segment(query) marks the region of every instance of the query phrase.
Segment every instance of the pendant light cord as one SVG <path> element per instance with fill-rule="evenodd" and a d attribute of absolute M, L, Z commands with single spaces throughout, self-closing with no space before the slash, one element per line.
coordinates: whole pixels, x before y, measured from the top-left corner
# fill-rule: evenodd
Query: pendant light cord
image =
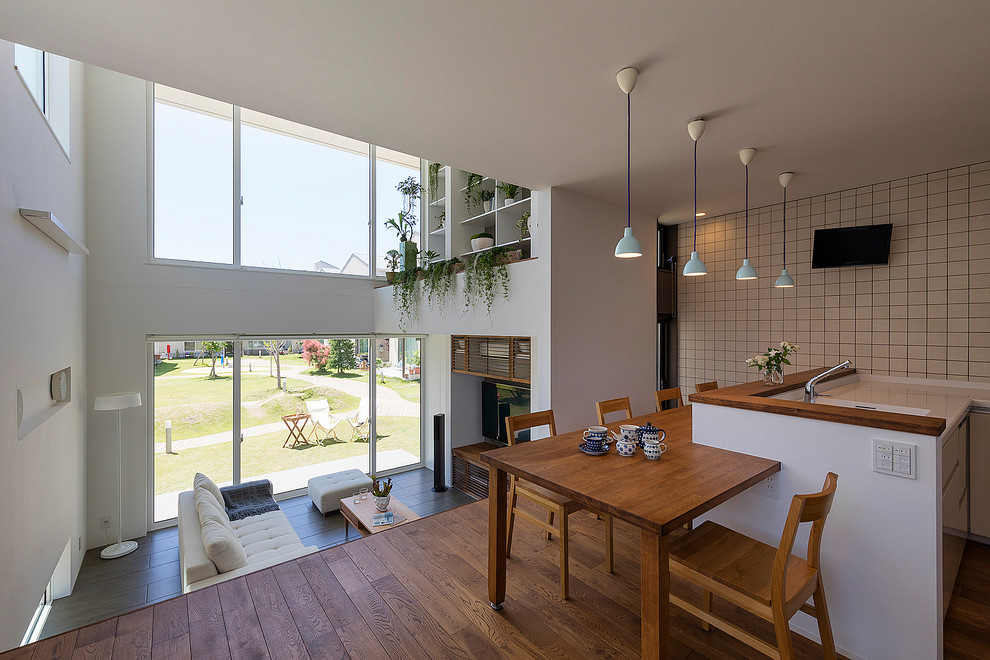
<path fill-rule="evenodd" d="M 630 182 L 631 174 L 631 119 L 631 92 L 627 94 L 627 227 L 631 227 L 631 195 L 630 190 L 631 186 Z"/>
<path fill-rule="evenodd" d="M 694 141 L 694 230 L 693 251 L 697 252 L 697 138 Z"/>
<path fill-rule="evenodd" d="M 748 163 L 745 167 L 745 179 L 746 183 L 745 194 L 745 258 L 748 259 Z"/>
<path fill-rule="evenodd" d="M 783 266 L 786 270 L 786 186 L 784 187 L 783 202 Z"/>

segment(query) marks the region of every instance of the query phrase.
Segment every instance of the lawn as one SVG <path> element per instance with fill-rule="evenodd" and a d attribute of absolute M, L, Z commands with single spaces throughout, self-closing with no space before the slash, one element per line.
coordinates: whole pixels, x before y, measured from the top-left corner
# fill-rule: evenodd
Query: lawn
<path fill-rule="evenodd" d="M 369 450 L 369 443 L 348 441 L 336 442 L 331 439 L 326 446 L 312 445 L 299 445 L 294 449 L 282 448 L 287 432 L 279 431 L 255 437 L 246 437 L 241 445 L 242 481 L 250 480 L 257 475 L 286 470 L 366 454 Z M 155 454 L 155 495 L 190 489 L 195 472 L 202 472 L 217 482 L 231 481 L 232 448 L 230 442 L 184 450 L 175 455 Z M 383 417 L 378 420 L 378 450 L 402 449 L 416 456 L 420 456 L 419 419 L 412 417 Z M 341 425 L 338 432 L 341 438 L 349 438 L 345 425 Z"/>

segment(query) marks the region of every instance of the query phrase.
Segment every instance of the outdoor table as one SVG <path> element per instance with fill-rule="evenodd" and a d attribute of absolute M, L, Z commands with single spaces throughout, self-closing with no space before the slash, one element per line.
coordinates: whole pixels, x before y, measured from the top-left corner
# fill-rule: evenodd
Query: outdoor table
<path fill-rule="evenodd" d="M 610 430 L 618 430 L 619 424 L 654 425 L 666 431 L 667 451 L 659 461 L 650 461 L 639 451 L 632 457 L 620 457 L 614 449 L 604 456 L 587 456 L 579 450 L 583 429 L 481 453 L 481 460 L 489 465 L 489 595 L 492 608 L 501 610 L 506 594 L 507 477 L 509 473 L 641 528 L 641 652 L 643 658 L 670 658 L 669 584 L 669 533 L 780 470 L 780 462 L 693 443 L 691 437 L 691 407 L 683 407 L 607 424 Z"/>
<path fill-rule="evenodd" d="M 283 449 L 291 440 L 292 444 L 290 448 L 291 450 L 298 444 L 311 444 L 304 433 L 305 427 L 312 417 L 307 413 L 299 413 L 283 416 L 282 419 L 289 431 L 287 438 L 283 444 Z"/>

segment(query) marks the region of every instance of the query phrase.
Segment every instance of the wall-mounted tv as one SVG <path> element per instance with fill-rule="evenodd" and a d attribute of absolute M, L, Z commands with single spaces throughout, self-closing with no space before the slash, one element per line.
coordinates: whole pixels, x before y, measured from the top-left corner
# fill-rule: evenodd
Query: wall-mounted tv
<path fill-rule="evenodd" d="M 482 435 L 500 444 L 507 444 L 507 438 L 504 417 L 530 413 L 530 400 L 531 394 L 528 388 L 486 381 L 482 381 Z M 517 436 L 517 442 L 529 440 L 529 431 L 522 431 Z"/>
<path fill-rule="evenodd" d="M 879 224 L 867 226 L 815 230 L 812 263 L 812 269 L 852 266 L 875 265 L 884 265 L 888 263 L 893 224 Z"/>

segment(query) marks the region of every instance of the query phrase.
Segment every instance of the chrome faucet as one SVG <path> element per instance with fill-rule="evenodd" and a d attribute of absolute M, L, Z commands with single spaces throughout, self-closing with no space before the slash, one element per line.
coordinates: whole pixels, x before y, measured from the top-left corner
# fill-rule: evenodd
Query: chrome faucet
<path fill-rule="evenodd" d="M 814 403 L 819 394 L 815 391 L 815 384 L 822 379 L 834 373 L 852 365 L 849 359 L 845 361 L 833 367 L 810 379 L 806 384 L 804 390 L 804 402 L 809 403 Z"/>

